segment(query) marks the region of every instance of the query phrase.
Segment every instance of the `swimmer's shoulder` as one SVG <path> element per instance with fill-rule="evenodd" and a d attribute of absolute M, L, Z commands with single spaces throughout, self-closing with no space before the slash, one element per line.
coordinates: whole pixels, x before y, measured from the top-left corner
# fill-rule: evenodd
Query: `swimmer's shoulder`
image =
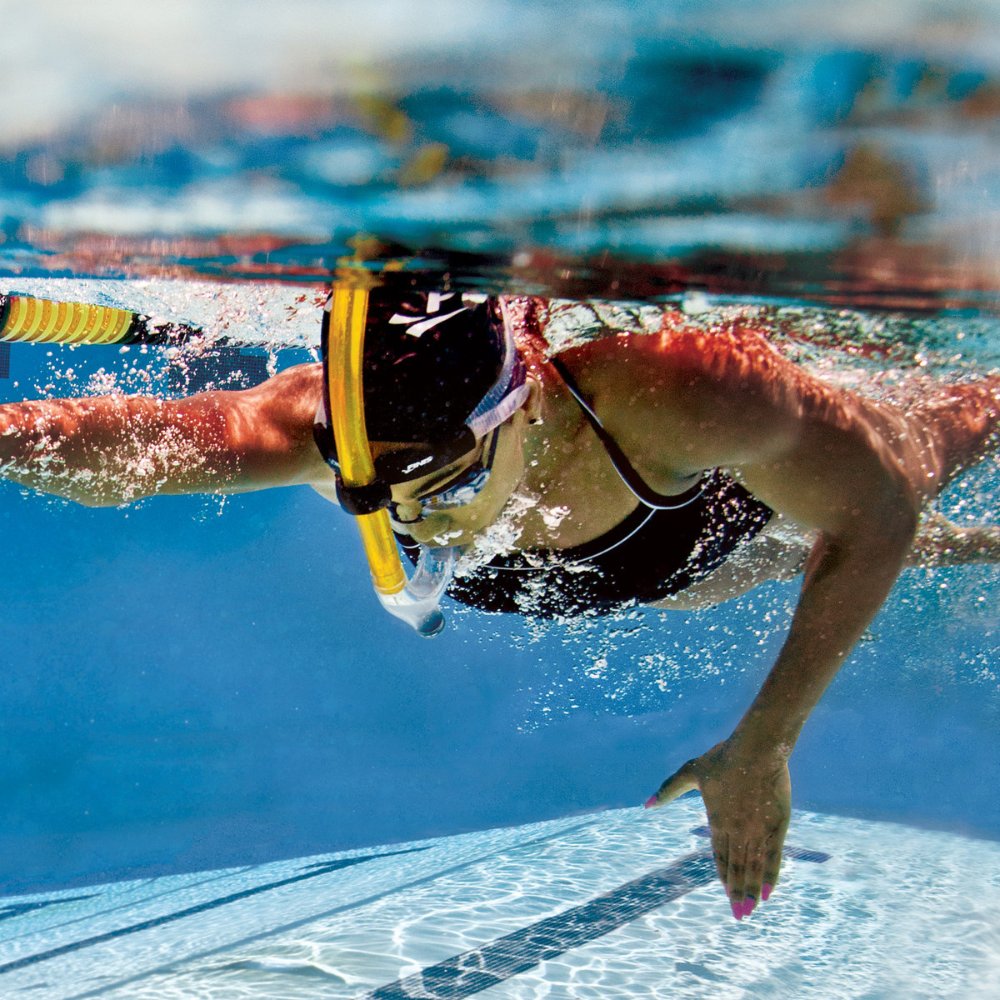
<path fill-rule="evenodd" d="M 820 408 L 830 409 L 836 402 L 828 389 L 824 396 L 803 372 L 776 352 L 759 330 L 738 325 L 708 330 L 694 326 L 666 323 L 658 335 L 622 334 L 573 347 L 559 355 L 611 435 L 649 480 L 719 467 L 734 468 L 766 451 L 783 450 L 785 438 L 794 435 L 804 415 Z"/>
<path fill-rule="evenodd" d="M 307 363 L 283 370 L 259 385 L 234 394 L 237 398 L 235 404 L 237 411 L 242 410 L 248 428 L 253 427 L 258 435 L 274 434 L 285 435 L 289 441 L 296 442 L 320 472 L 327 468 L 313 442 L 313 428 L 323 395 L 323 365 L 318 363 Z"/>

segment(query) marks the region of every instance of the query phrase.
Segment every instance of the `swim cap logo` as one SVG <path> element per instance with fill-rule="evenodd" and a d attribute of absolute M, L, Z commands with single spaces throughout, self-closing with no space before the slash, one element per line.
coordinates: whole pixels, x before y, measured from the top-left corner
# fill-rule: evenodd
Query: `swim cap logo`
<path fill-rule="evenodd" d="M 434 456 L 430 454 L 429 456 L 414 462 L 404 467 L 403 472 L 404 474 L 408 474 L 414 470 L 432 461 Z"/>
<path fill-rule="evenodd" d="M 416 338 L 420 337 L 425 333 L 436 326 L 467 310 L 467 307 L 463 306 L 456 310 L 442 315 L 435 315 L 440 309 L 442 297 L 441 293 L 433 292 L 427 294 L 427 316 L 409 316 L 398 313 L 394 313 L 387 322 L 396 326 L 402 324 L 407 326 L 405 333 Z"/>

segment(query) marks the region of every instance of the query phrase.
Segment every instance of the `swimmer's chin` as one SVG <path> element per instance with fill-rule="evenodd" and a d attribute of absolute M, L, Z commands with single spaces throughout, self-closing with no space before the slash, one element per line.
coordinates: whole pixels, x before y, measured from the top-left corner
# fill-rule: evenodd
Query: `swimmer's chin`
<path fill-rule="evenodd" d="M 474 546 L 479 533 L 472 530 L 457 530 L 445 531 L 428 538 L 423 544 L 433 548 L 451 547 L 461 551 L 468 550 Z"/>
<path fill-rule="evenodd" d="M 433 546 L 444 547 L 464 547 L 471 543 L 472 538 L 468 537 L 468 533 L 463 531 L 457 531 L 434 536 L 432 540 Z"/>

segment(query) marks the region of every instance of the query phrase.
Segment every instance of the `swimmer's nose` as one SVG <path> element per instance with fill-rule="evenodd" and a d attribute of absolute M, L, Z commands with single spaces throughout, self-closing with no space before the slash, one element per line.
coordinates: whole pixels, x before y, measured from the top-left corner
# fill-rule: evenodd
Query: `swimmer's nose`
<path fill-rule="evenodd" d="M 421 504 L 418 502 L 404 502 L 395 504 L 393 514 L 393 520 L 398 524 L 403 526 L 404 531 L 406 525 L 419 522 L 422 518 L 423 513 Z"/>

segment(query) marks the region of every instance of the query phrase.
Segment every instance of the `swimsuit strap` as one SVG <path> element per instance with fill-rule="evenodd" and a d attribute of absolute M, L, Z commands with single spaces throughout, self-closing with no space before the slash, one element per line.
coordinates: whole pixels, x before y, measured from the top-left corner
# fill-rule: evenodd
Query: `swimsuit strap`
<path fill-rule="evenodd" d="M 665 495 L 652 490 L 634 468 L 615 441 L 604 427 L 600 419 L 584 398 L 573 377 L 560 359 L 551 357 L 550 361 L 583 411 L 606 451 L 620 477 L 640 503 L 654 510 L 670 510 L 682 508 L 698 499 L 704 490 L 709 477 L 705 475 L 692 487 L 678 495 Z"/>

